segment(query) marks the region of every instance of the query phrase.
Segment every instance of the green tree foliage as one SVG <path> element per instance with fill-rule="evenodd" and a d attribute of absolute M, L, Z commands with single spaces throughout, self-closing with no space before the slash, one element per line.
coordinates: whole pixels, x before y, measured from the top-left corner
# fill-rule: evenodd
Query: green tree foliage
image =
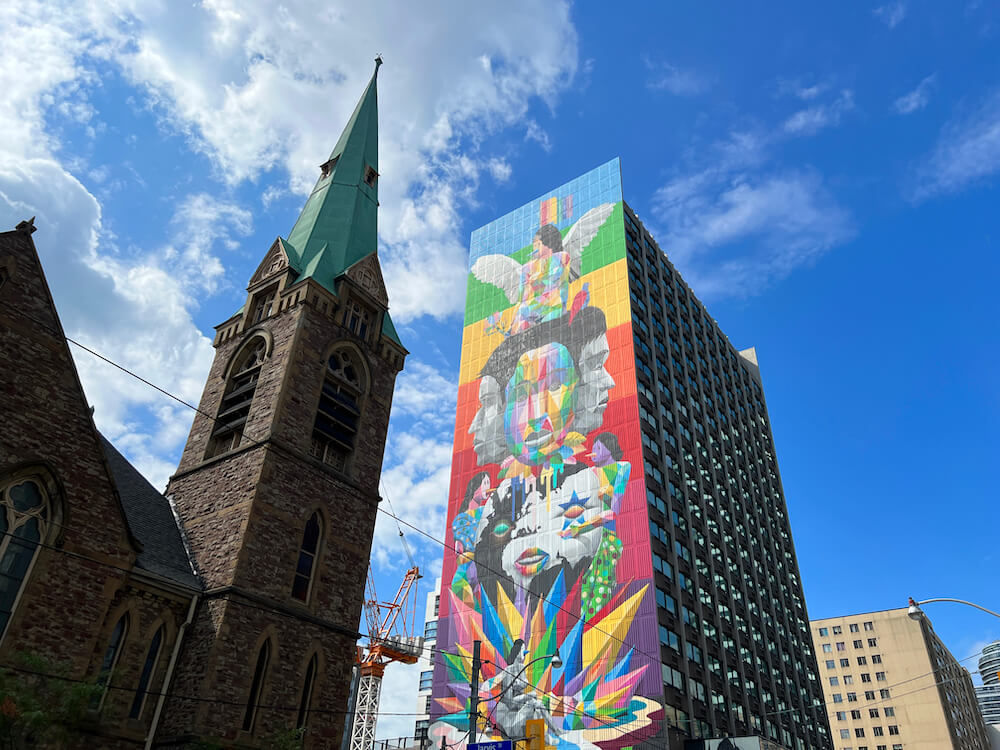
<path fill-rule="evenodd" d="M 103 687 L 68 678 L 65 670 L 39 656 L 21 653 L 11 656 L 9 667 L 0 667 L 0 750 L 10 750 L 61 745 L 80 726 L 87 721 L 92 702 L 100 698 Z"/>

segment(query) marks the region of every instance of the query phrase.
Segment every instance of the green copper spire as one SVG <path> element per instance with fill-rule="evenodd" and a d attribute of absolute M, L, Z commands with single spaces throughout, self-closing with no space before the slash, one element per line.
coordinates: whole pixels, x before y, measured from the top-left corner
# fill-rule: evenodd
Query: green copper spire
<path fill-rule="evenodd" d="M 377 156 L 377 73 L 382 61 L 380 57 L 376 59 L 375 72 L 331 154 L 329 160 L 321 166 L 321 174 L 299 217 L 285 242 L 291 264 L 300 274 L 299 278 L 310 277 L 334 292 L 334 281 L 350 267 L 377 250 L 378 163 Z"/>

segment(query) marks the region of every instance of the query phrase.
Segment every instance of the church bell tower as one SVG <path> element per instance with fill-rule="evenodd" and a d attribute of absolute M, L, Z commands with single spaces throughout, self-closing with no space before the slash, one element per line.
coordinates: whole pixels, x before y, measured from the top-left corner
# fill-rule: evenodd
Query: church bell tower
<path fill-rule="evenodd" d="M 374 73 L 287 238 L 276 237 L 249 282 L 244 308 L 216 328 L 215 357 L 183 455 L 168 489 L 205 588 L 178 663 L 172 694 L 161 732 L 181 744 L 190 736 L 243 746 L 269 747 L 282 734 L 301 728 L 306 748 L 338 748 L 342 737 L 369 555 L 379 499 L 378 486 L 395 379 L 407 353 L 393 327 L 377 252 L 378 161 L 377 144 L 377 59 Z"/>

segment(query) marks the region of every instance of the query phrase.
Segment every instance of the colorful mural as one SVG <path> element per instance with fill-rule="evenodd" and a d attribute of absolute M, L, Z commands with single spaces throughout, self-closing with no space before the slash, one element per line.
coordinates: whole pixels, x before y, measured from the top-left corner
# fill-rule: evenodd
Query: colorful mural
<path fill-rule="evenodd" d="M 617 158 L 473 233 L 449 505 L 448 549 L 444 561 L 430 736 L 435 746 L 462 747 L 468 740 L 471 655 L 474 641 L 482 641 L 480 740 L 524 737 L 527 719 L 544 719 L 548 744 L 563 748 L 622 748 L 657 732 L 662 688 L 634 365 L 619 162 Z"/>

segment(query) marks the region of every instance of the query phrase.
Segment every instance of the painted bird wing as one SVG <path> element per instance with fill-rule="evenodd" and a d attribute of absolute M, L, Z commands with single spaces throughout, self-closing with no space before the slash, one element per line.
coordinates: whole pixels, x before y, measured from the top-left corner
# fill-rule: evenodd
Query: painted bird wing
<path fill-rule="evenodd" d="M 594 208 L 585 213 L 570 229 L 563 240 L 563 249 L 570 254 L 570 278 L 575 279 L 581 275 L 581 262 L 582 252 L 596 235 L 598 231 L 614 210 L 614 203 L 605 203 Z"/>
<path fill-rule="evenodd" d="M 472 266 L 471 272 L 479 281 L 496 287 L 503 291 L 509 302 L 516 303 L 521 298 L 521 264 L 507 256 L 498 254 L 481 256 Z"/>

